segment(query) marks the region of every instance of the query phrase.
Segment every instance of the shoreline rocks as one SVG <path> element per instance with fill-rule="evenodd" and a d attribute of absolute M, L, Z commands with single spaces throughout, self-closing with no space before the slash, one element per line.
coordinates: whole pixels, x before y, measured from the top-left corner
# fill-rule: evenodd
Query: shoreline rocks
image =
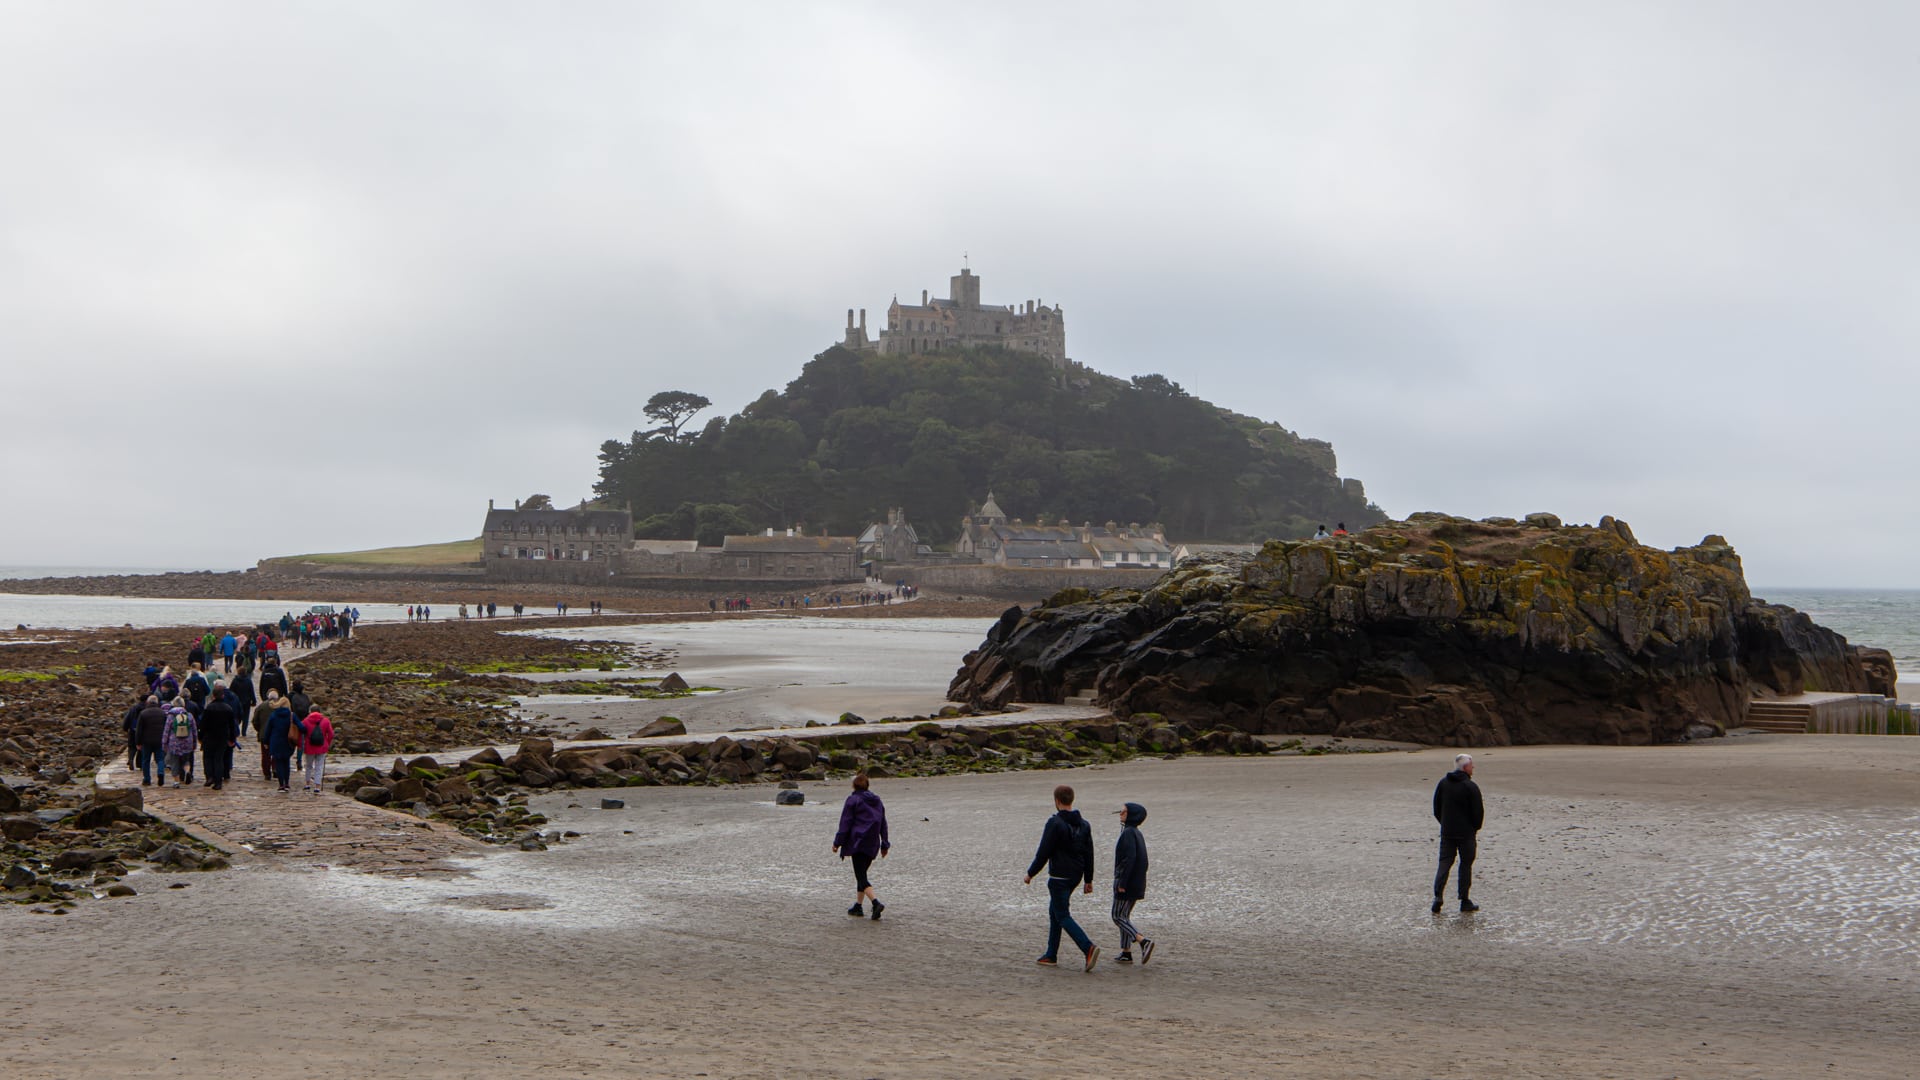
<path fill-rule="evenodd" d="M 1268 542 L 1257 554 L 1190 558 L 1147 589 L 1065 590 L 1031 611 L 1009 608 L 955 675 L 948 697 L 988 711 L 1015 701 L 1057 702 L 1086 689 L 1120 718 L 1151 712 L 1195 724 L 1255 733 L 1323 734 L 1447 745 L 1546 743 L 1642 744 L 1673 742 L 1739 725 L 1756 690 L 1784 695 L 1810 689 L 1865 692 L 1894 681 L 1892 662 L 1881 650 L 1860 650 L 1795 610 L 1752 598 L 1736 552 L 1718 535 L 1670 553 L 1639 545 L 1626 524 L 1606 517 L 1596 526 L 1565 526 L 1550 515 L 1480 521 L 1422 513 L 1333 541 Z"/>

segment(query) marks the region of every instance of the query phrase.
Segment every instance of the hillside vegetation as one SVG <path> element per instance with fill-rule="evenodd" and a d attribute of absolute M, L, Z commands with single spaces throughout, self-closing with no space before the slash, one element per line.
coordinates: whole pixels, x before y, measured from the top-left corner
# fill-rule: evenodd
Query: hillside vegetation
<path fill-rule="evenodd" d="M 431 544 L 382 548 L 350 552 L 307 554 L 281 557 L 267 561 L 274 563 L 298 564 L 402 566 L 428 568 L 478 564 L 482 557 L 481 539 L 477 537 L 468 540 Z"/>
<path fill-rule="evenodd" d="M 1000 349 L 971 349 L 942 355 L 886 356 L 834 347 L 814 358 L 782 392 L 768 391 L 735 416 L 710 419 L 703 428 L 664 427 L 603 444 L 598 495 L 631 502 L 640 536 L 698 536 L 709 543 L 721 534 L 804 523 L 810 531 L 854 532 L 902 506 L 924 542 L 952 542 L 960 520 L 990 489 L 1008 514 L 1027 520 L 1162 523 L 1173 540 L 1243 541 L 1308 535 L 1321 522 L 1359 527 L 1384 519 L 1355 481 L 1339 480 L 1332 446 L 1199 400 L 1159 374 L 1123 380 L 1078 368 L 1063 374 L 1042 358 Z"/>

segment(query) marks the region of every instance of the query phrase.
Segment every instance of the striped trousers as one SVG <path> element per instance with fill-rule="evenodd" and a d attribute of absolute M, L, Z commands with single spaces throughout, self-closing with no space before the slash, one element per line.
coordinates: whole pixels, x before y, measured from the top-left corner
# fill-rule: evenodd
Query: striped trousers
<path fill-rule="evenodd" d="M 1120 931 L 1122 952 L 1128 951 L 1135 940 L 1141 937 L 1130 918 L 1132 909 L 1136 900 L 1116 894 L 1114 900 L 1112 910 L 1112 920 Z"/>

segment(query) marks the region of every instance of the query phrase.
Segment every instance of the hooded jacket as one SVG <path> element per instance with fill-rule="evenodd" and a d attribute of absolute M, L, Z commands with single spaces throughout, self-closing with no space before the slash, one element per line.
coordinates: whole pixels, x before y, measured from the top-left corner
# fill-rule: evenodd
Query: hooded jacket
<path fill-rule="evenodd" d="M 334 730 L 329 718 L 317 711 L 311 711 L 302 719 L 294 722 L 302 736 L 300 747 L 304 754 L 311 756 L 321 756 L 329 751 L 334 741 Z"/>
<path fill-rule="evenodd" d="M 845 801 L 838 830 L 833 845 L 838 848 L 842 858 L 855 855 L 873 857 L 890 848 L 885 810 L 881 799 L 870 790 L 853 791 Z"/>
<path fill-rule="evenodd" d="M 214 697 L 206 706 L 201 717 L 199 731 L 203 744 L 210 747 L 225 747 L 231 745 L 237 736 L 236 725 L 236 714 L 223 697 Z"/>
<path fill-rule="evenodd" d="M 1442 838 L 1457 839 L 1471 839 L 1483 825 L 1484 811 L 1480 792 L 1477 786 L 1465 772 L 1456 770 L 1449 773 L 1436 785 L 1433 801 L 1433 814 L 1440 824 Z"/>
<path fill-rule="evenodd" d="M 271 755 L 276 758 L 286 758 L 292 755 L 294 748 L 293 740 L 296 736 L 291 709 L 282 701 L 272 706 L 267 722 L 262 729 L 263 741 L 268 745 Z"/>
<path fill-rule="evenodd" d="M 1043 866 L 1048 868 L 1048 877 L 1091 884 L 1094 872 L 1092 829 L 1076 809 L 1058 810 L 1047 822 L 1036 854 L 1027 872 L 1028 876 L 1036 875 Z"/>
<path fill-rule="evenodd" d="M 163 735 L 162 749 L 166 754 L 189 757 L 194 753 L 198 740 L 198 723 L 191 711 L 180 703 L 167 710 Z M 183 725 L 185 729 L 184 734 L 176 730 Z"/>
<path fill-rule="evenodd" d="M 1148 858 L 1146 843 L 1138 828 L 1148 814 L 1142 805 L 1128 801 L 1122 820 L 1122 829 L 1116 846 L 1114 876 L 1116 896 L 1129 900 L 1140 900 L 1145 894 Z"/>

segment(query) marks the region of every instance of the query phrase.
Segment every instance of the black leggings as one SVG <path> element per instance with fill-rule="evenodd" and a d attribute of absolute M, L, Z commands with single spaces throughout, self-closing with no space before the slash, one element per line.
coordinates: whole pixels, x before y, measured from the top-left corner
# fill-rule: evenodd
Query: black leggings
<path fill-rule="evenodd" d="M 857 890 L 863 892 L 872 887 L 868 877 L 868 872 L 876 856 L 856 854 L 851 857 L 856 879 Z"/>

